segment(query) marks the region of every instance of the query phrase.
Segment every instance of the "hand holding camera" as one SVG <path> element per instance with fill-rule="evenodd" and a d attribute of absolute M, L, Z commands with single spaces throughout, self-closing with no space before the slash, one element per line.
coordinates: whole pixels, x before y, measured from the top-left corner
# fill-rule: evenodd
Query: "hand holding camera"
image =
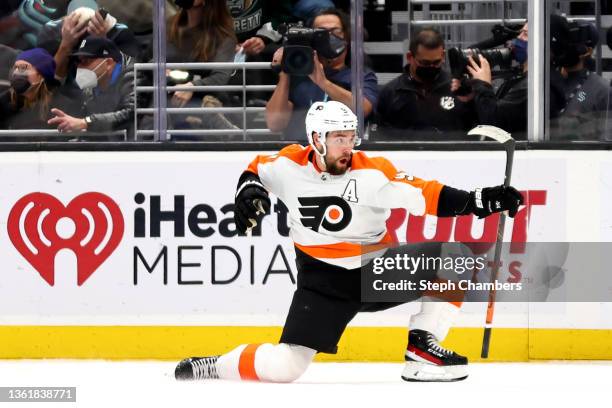
<path fill-rule="evenodd" d="M 480 80 L 489 84 L 492 84 L 492 77 L 491 68 L 488 60 L 481 55 L 478 55 L 479 63 L 476 62 L 472 56 L 469 56 L 468 61 L 467 71 L 472 77 L 474 79 Z"/>

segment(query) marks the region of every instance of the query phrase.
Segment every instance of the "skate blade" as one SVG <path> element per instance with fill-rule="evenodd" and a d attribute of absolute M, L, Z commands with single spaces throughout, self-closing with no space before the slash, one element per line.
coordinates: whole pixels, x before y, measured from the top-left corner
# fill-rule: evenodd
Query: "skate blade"
<path fill-rule="evenodd" d="M 431 364 L 414 361 L 407 361 L 401 376 L 403 380 L 411 382 L 451 382 L 464 380 L 468 377 L 466 365 L 446 366 L 439 366 Z"/>

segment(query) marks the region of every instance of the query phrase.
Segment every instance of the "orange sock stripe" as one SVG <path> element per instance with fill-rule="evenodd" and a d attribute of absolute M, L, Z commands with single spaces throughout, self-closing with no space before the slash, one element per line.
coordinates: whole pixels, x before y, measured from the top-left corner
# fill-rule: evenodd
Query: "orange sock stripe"
<path fill-rule="evenodd" d="M 239 370 L 240 376 L 242 380 L 252 380 L 259 381 L 255 368 L 255 354 L 260 344 L 248 344 L 242 352 L 240 356 L 239 363 Z"/>

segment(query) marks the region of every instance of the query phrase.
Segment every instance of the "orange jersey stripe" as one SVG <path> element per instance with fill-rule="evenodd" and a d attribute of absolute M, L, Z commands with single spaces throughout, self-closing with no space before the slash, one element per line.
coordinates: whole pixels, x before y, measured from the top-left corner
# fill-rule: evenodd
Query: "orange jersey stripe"
<path fill-rule="evenodd" d="M 334 244 L 308 246 L 295 243 L 296 248 L 314 258 L 322 258 L 333 259 L 360 256 L 364 254 L 388 248 L 393 242 L 393 238 L 391 234 L 387 233 L 379 243 L 375 244 L 365 245 L 342 242 Z"/>
<path fill-rule="evenodd" d="M 248 344 L 242 352 L 239 359 L 239 370 L 240 376 L 242 380 L 259 380 L 258 376 L 255 369 L 255 354 L 260 344 Z"/>
<path fill-rule="evenodd" d="M 285 147 L 276 154 L 268 156 L 264 155 L 258 155 L 248 166 L 247 170 L 255 174 L 258 174 L 258 165 L 272 162 L 279 157 L 285 157 L 302 166 L 305 166 L 308 162 L 308 156 L 312 148 L 304 148 L 300 145 L 294 144 Z"/>

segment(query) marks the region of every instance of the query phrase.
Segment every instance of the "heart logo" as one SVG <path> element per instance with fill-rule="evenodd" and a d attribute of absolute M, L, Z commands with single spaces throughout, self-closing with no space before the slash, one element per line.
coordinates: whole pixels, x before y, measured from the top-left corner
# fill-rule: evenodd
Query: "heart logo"
<path fill-rule="evenodd" d="M 8 220 L 8 234 L 14 246 L 21 254 L 38 272 L 49 285 L 54 286 L 54 260 L 57 252 L 63 249 L 70 249 L 75 253 L 77 260 L 77 283 L 80 287 L 114 251 L 122 239 L 124 230 L 124 220 L 118 205 L 109 196 L 96 192 L 87 192 L 76 197 L 66 206 L 50 194 L 35 192 L 22 197 L 11 209 Z"/>

